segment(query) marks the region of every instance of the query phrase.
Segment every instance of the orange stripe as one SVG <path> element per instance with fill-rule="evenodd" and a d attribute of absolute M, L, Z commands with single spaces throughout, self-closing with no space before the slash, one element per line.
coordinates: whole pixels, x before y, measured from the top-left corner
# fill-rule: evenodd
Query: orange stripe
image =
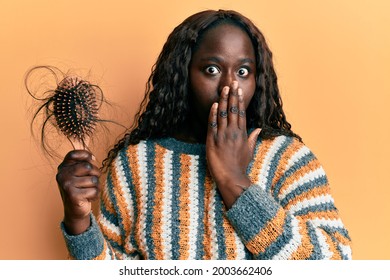
<path fill-rule="evenodd" d="M 236 244 L 235 231 L 233 227 L 229 222 L 225 216 L 223 216 L 223 226 L 225 239 L 226 255 L 226 259 L 229 260 L 233 260 L 237 258 L 237 248 Z M 223 204 L 223 208 L 224 214 L 226 211 L 225 206 Z"/>
<path fill-rule="evenodd" d="M 179 259 L 188 259 L 189 255 L 189 236 L 190 216 L 190 212 L 189 205 L 190 201 L 189 196 L 190 172 L 191 160 L 190 156 L 186 155 L 181 155 L 180 158 L 181 169 L 180 186 L 179 209 L 179 219 L 180 223 L 179 228 L 180 231 L 179 236 L 179 247 L 180 245 L 179 254 Z"/>
<path fill-rule="evenodd" d="M 295 252 L 291 255 L 290 259 L 293 260 L 297 259 L 299 260 L 308 259 L 312 253 L 314 247 L 310 240 L 306 223 L 306 220 L 301 218 L 302 217 L 296 217 L 298 221 L 299 231 L 299 233 L 301 237 L 301 243 Z"/>
<path fill-rule="evenodd" d="M 260 253 L 264 253 L 267 248 L 282 234 L 286 216 L 286 212 L 281 207 L 278 211 L 273 219 L 268 222 L 254 238 L 247 242 L 246 246 L 253 254 L 257 255 Z"/>
<path fill-rule="evenodd" d="M 302 147 L 302 143 L 295 139 L 293 141 L 287 148 L 284 152 L 280 159 L 278 163 L 279 163 L 276 169 L 275 174 L 272 181 L 271 189 L 272 191 L 277 181 L 283 176 L 286 169 L 286 167 L 293 154 L 294 154 Z"/>
<path fill-rule="evenodd" d="M 351 240 L 344 236 L 338 232 L 337 231 L 334 235 L 337 240 L 342 244 L 346 246 L 350 246 L 351 244 Z"/>
<path fill-rule="evenodd" d="M 156 161 L 155 166 L 155 181 L 156 183 L 154 197 L 153 220 L 151 236 L 154 242 L 154 251 L 156 259 L 160 260 L 164 259 L 164 247 L 162 233 L 162 214 L 164 194 L 164 178 L 163 174 L 164 168 L 164 157 L 166 150 L 160 146 L 156 146 L 156 153 L 155 157 Z"/>
<path fill-rule="evenodd" d="M 264 162 L 265 157 L 267 154 L 270 148 L 274 142 L 273 140 L 263 140 L 258 149 L 257 153 L 254 158 L 254 163 L 252 167 L 251 174 L 250 172 L 249 177 L 252 183 L 257 183 L 259 177 L 260 171 Z"/>
<path fill-rule="evenodd" d="M 315 160 L 310 161 L 307 165 L 303 166 L 286 179 L 286 180 L 282 187 L 280 188 L 279 193 L 280 194 L 284 193 L 285 190 L 294 182 L 300 178 L 308 172 L 317 170 L 321 166 L 318 160 L 317 159 L 313 159 Z"/>
<path fill-rule="evenodd" d="M 211 225 L 210 216 L 210 210 L 211 212 L 210 206 L 212 190 L 213 185 L 212 184 L 212 180 L 210 175 L 208 171 L 205 179 L 205 183 L 204 188 L 205 186 L 204 203 L 204 213 L 203 222 L 205 230 L 203 239 L 204 253 L 203 259 L 211 259 L 212 255 L 212 250 L 211 237 L 212 233 L 210 225 Z"/>
<path fill-rule="evenodd" d="M 126 201 L 125 200 L 125 195 L 119 183 L 119 180 L 115 171 L 114 165 L 111 165 L 110 169 L 113 185 L 113 192 L 116 199 L 120 214 L 122 218 L 122 224 L 125 231 L 125 234 L 124 239 L 127 239 L 130 235 L 131 224 L 132 222 L 130 215 L 128 211 L 128 206 Z M 125 242 L 124 246 L 126 250 L 129 254 L 131 250 L 128 245 L 128 242 Z"/>
<path fill-rule="evenodd" d="M 138 212 L 137 218 L 135 222 L 134 237 L 138 245 L 140 253 L 146 258 L 146 250 L 141 237 L 141 224 L 140 226 L 142 211 L 143 203 L 141 191 L 141 185 L 140 170 L 138 158 L 138 153 L 137 149 L 138 145 L 129 145 L 127 152 L 127 154 L 129 161 L 130 168 L 132 171 L 132 175 L 136 198 L 133 200 L 137 199 L 137 203 L 135 204 L 137 208 L 137 214 Z"/>
<path fill-rule="evenodd" d="M 316 219 L 317 218 L 322 219 L 335 220 L 339 218 L 338 212 L 334 210 L 332 211 L 327 211 L 313 212 L 300 216 L 298 216 L 307 221 L 308 220 Z"/>
<path fill-rule="evenodd" d="M 329 248 L 330 251 L 334 253 L 333 254 L 331 258 L 333 260 L 341 260 L 341 256 L 337 248 L 332 239 L 326 231 L 322 229 L 319 230 L 322 232 L 326 239 L 326 243 L 328 244 Z"/>
<path fill-rule="evenodd" d="M 329 185 L 323 185 L 325 186 L 317 187 L 313 188 L 306 192 L 300 194 L 295 197 L 289 201 L 287 205 L 284 207 L 287 211 L 288 210 L 293 206 L 300 202 L 305 201 L 303 200 L 321 196 L 322 195 L 326 195 L 330 194 L 330 189 Z"/>

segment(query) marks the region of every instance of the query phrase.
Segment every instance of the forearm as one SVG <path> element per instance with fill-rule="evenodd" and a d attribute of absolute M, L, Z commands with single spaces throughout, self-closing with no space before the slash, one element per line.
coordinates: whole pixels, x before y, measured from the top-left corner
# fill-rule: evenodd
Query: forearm
<path fill-rule="evenodd" d="M 349 238 L 347 232 L 338 217 L 336 211 L 332 211 L 322 212 L 313 210 L 305 215 L 297 215 L 285 209 L 269 194 L 264 191 L 260 186 L 254 185 L 244 192 L 231 209 L 227 212 L 227 216 L 234 227 L 241 237 L 246 247 L 251 251 L 255 258 L 266 259 L 349 259 L 350 255 Z"/>
<path fill-rule="evenodd" d="M 66 215 L 65 214 L 63 222 L 64 226 L 64 227 L 67 233 L 71 235 L 77 235 L 81 234 L 87 230 L 91 225 L 91 220 L 90 215 L 87 216 L 83 218 L 72 218 Z"/>

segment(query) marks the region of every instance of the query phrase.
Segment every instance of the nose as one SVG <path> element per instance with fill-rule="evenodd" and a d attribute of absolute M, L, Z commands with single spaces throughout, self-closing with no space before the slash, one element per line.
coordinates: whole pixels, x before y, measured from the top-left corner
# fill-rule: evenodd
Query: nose
<path fill-rule="evenodd" d="M 223 73 L 220 78 L 218 91 L 219 93 L 220 94 L 222 90 L 225 86 L 229 86 L 230 87 L 233 81 L 237 80 L 236 79 L 234 71 L 228 71 L 224 73 Z"/>

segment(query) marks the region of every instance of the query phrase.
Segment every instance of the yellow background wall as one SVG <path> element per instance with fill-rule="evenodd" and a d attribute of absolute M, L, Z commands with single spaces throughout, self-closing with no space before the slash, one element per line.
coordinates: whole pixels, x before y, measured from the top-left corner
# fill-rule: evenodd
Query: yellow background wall
<path fill-rule="evenodd" d="M 186 1 L 132 1 L 124 0 L 98 1 L 0 0 L 0 102 L 1 142 L 0 179 L 0 259 L 66 259 L 66 251 L 59 227 L 62 216 L 62 205 L 54 178 L 58 162 L 52 163 L 45 159 L 31 136 L 29 129 L 31 99 L 24 90 L 23 79 L 25 72 L 34 65 L 51 64 L 64 70 L 73 69 L 85 74 L 91 69 L 91 79 L 99 83 L 109 100 L 119 105 L 113 117 L 122 123 L 128 123 L 138 107 L 150 69 L 170 31 L 189 15 L 204 9 L 235 9 L 253 20 L 264 33 L 273 52 L 286 113 L 295 131 L 301 135 L 323 164 L 332 186 L 332 192 L 343 219 L 353 239 L 353 255 L 355 259 L 390 259 L 390 186 L 389 182 L 390 136 L 389 117 L 390 93 L 390 0 L 363 1 L 345 0 L 314 1 L 310 0 L 290 1 L 206 1 L 202 0 Z M 101 161 L 108 147 L 103 140 L 100 148 L 93 150 Z M 113 141 L 118 130 L 114 130 L 109 141 Z M 70 148 L 65 146 L 62 152 Z"/>

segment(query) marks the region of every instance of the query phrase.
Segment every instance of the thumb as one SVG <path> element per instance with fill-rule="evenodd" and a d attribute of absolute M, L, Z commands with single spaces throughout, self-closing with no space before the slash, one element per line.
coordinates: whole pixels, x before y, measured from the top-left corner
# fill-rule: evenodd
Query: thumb
<path fill-rule="evenodd" d="M 248 143 L 250 152 L 253 157 L 253 155 L 254 151 L 258 137 L 261 131 L 261 128 L 258 128 L 251 132 L 248 138 Z"/>

